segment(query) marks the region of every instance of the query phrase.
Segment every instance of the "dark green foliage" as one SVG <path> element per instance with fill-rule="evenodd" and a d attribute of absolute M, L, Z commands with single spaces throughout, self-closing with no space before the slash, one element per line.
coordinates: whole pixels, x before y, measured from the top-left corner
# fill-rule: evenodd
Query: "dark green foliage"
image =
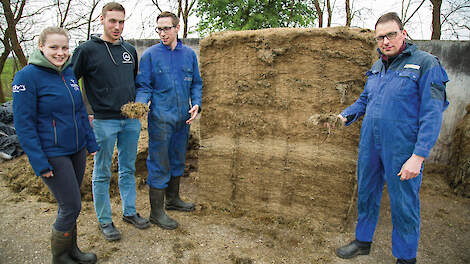
<path fill-rule="evenodd" d="M 199 0 L 196 10 L 197 15 L 200 19 L 197 31 L 204 35 L 211 32 L 226 30 L 246 30 L 283 27 L 303 27 L 312 26 L 317 17 L 314 7 L 307 4 L 311 1 L 291 0 Z"/>

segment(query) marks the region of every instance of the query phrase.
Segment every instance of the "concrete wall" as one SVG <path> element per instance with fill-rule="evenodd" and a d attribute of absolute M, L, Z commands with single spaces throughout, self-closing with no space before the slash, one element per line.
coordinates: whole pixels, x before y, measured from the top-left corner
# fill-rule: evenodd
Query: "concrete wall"
<path fill-rule="evenodd" d="M 129 40 L 125 40 L 132 44 L 136 48 L 138 55 L 139 59 L 140 58 L 142 54 L 147 48 L 160 42 L 160 39 L 133 39 Z M 185 39 L 181 39 L 183 43 L 184 44 L 192 48 L 196 53 L 199 59 L 199 38 L 187 38 Z"/>
<path fill-rule="evenodd" d="M 428 159 L 431 162 L 445 163 L 447 164 L 450 158 L 450 149 L 453 136 L 457 123 L 461 120 L 466 113 L 465 107 L 470 103 L 470 41 L 462 41 L 425 40 L 421 41 L 414 41 L 421 49 L 430 53 L 438 57 L 445 68 L 448 74 L 450 81 L 447 85 L 447 95 L 450 105 L 444 114 L 443 124 L 439 138 Z M 127 40 L 135 46 L 140 57 L 145 49 L 155 44 L 159 43 L 160 39 L 144 39 L 140 40 Z M 199 58 L 199 38 L 191 38 L 189 39 L 182 39 L 183 43 L 191 47 L 195 51 Z"/>
<path fill-rule="evenodd" d="M 465 107 L 470 103 L 470 41 L 453 41 L 434 40 L 430 41 L 415 41 L 419 48 L 432 54 L 438 57 L 445 69 L 450 79 L 446 89 L 448 101 L 451 103 L 444 114 L 443 123 L 438 141 L 432 151 L 428 160 L 432 162 L 444 163 L 448 164 L 450 157 L 450 149 L 455 129 L 457 124 L 463 117 L 466 113 Z"/>

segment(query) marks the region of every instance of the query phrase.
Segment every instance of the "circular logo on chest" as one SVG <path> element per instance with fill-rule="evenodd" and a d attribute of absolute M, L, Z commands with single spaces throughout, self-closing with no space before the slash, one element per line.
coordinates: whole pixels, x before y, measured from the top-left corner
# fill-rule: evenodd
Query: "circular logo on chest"
<path fill-rule="evenodd" d="M 122 55 L 124 62 L 128 62 L 131 61 L 131 57 L 129 53 L 128 52 L 124 52 Z"/>

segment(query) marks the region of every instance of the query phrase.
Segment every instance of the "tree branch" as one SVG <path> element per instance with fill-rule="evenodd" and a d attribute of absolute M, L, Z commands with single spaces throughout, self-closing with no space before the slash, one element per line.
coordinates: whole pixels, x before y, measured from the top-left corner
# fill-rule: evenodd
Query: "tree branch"
<path fill-rule="evenodd" d="M 423 4 L 424 4 L 425 0 L 422 0 L 420 4 L 419 5 L 411 15 L 410 17 L 406 19 L 406 21 L 402 24 L 404 25 L 411 19 L 420 8 Z"/>
<path fill-rule="evenodd" d="M 160 12 L 164 12 L 163 11 L 160 7 L 158 3 L 158 0 L 151 0 L 151 1 L 157 8 Z"/>

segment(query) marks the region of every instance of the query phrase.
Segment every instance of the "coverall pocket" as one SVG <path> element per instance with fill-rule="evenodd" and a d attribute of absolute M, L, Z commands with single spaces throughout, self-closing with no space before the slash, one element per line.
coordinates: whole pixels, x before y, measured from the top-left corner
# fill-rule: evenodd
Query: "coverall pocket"
<path fill-rule="evenodd" d="M 193 78 L 193 69 L 189 67 L 183 67 L 183 73 L 184 79 L 183 79 L 185 86 L 187 86 L 191 85 Z"/>
<path fill-rule="evenodd" d="M 446 100 L 445 85 L 445 84 L 433 82 L 431 84 L 431 96 L 433 99 L 442 100 Z"/>
<path fill-rule="evenodd" d="M 378 88 L 379 87 L 380 75 L 378 71 L 369 71 L 365 74 L 367 77 L 367 81 L 365 87 L 365 91 L 366 89 L 369 98 L 368 99 L 369 102 L 371 100 L 369 99 L 375 95 Z"/>
<path fill-rule="evenodd" d="M 409 69 L 407 69 L 402 71 L 398 72 L 399 80 L 399 89 L 397 89 L 395 95 L 394 93 L 394 97 L 399 98 L 410 98 L 418 95 L 418 80 L 420 76 L 419 70 Z"/>

